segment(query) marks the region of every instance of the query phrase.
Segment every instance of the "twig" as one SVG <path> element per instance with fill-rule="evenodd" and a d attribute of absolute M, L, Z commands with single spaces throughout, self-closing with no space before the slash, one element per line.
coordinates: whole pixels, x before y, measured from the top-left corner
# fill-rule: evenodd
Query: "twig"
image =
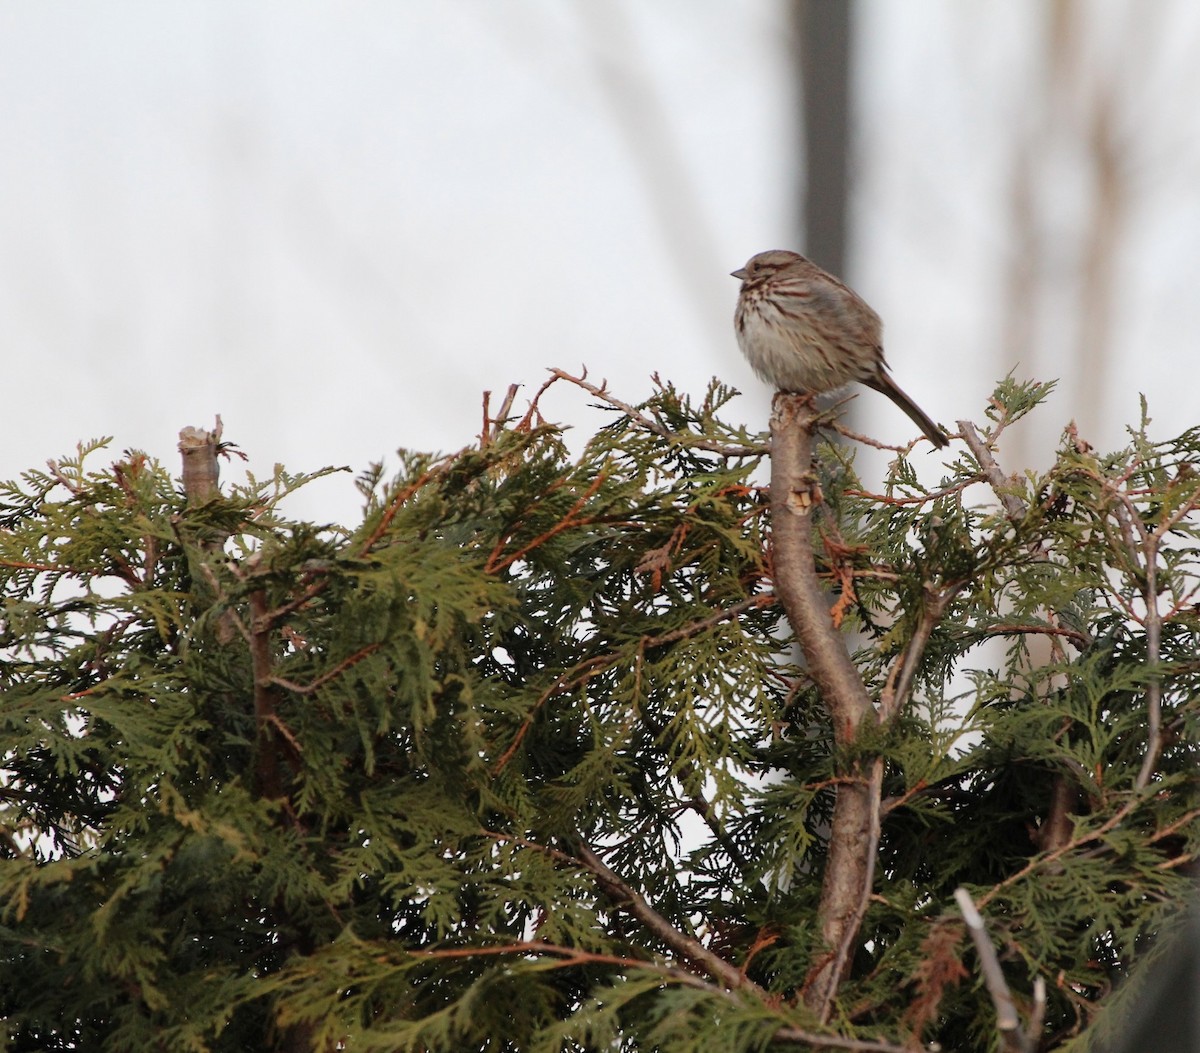
<path fill-rule="evenodd" d="M 732 619 L 749 610 L 773 605 L 778 600 L 774 593 L 766 593 L 747 598 L 717 612 L 708 617 L 656 636 L 643 637 L 642 643 L 643 647 L 655 647 L 689 638 L 724 621 Z"/>
<path fill-rule="evenodd" d="M 1145 540 L 1145 564 L 1143 594 L 1146 611 L 1145 627 L 1147 652 L 1146 662 L 1151 678 L 1146 690 L 1147 714 L 1147 744 L 1142 764 L 1134 784 L 1137 790 L 1145 789 L 1152 778 L 1162 746 L 1161 719 L 1161 673 L 1160 668 L 1162 619 L 1158 606 L 1157 569 L 1159 535 L 1153 531 Z"/>
<path fill-rule="evenodd" d="M 543 394 L 562 377 L 553 374 L 541 385 L 531 401 L 525 414 L 516 426 L 516 431 L 528 431 L 534 426 L 535 422 L 544 420 L 540 410 L 540 400 Z M 582 374 L 586 376 L 586 367 Z"/>
<path fill-rule="evenodd" d="M 534 703 L 509 745 L 493 766 L 491 773 L 493 777 L 499 774 L 512 758 L 532 725 L 537 713 L 546 702 L 561 691 L 575 688 L 601 672 L 621 657 L 616 651 L 607 654 L 593 657 L 561 673 Z"/>
<path fill-rule="evenodd" d="M 1001 502 L 1009 519 L 1016 521 L 1022 519 L 1026 511 L 1025 505 L 1012 491 L 1012 483 L 1003 473 L 994 457 L 990 448 L 984 441 L 971 421 L 961 420 L 957 422 L 962 438 L 979 465 L 985 478 Z"/>
<path fill-rule="evenodd" d="M 766 992 L 743 974 L 738 968 L 678 929 L 659 913 L 635 890 L 610 869 L 586 843 L 581 841 L 576 851 L 576 856 L 580 863 L 595 876 L 601 887 L 618 901 L 620 907 L 638 919 L 650 932 L 683 958 L 698 966 L 729 988 L 749 990 L 766 999 Z"/>
<path fill-rule="evenodd" d="M 994 947 L 986 932 L 982 917 L 964 888 L 960 887 L 955 890 L 954 896 L 962 913 L 978 954 L 983 977 L 996 1012 L 996 1021 L 1003 1048 L 1012 1053 L 1028 1053 L 1030 1047 L 1024 1033 Z"/>
<path fill-rule="evenodd" d="M 859 489 L 848 489 L 844 491 L 845 495 L 867 499 L 878 503 L 895 506 L 919 505 L 961 493 L 979 481 L 974 478 L 968 478 L 942 489 L 918 495 L 898 497 L 893 495 L 876 493 Z"/>
<path fill-rule="evenodd" d="M 445 472 L 446 462 L 441 462 L 425 472 L 416 480 L 396 493 L 375 529 L 362 545 L 360 551 L 361 556 L 367 554 L 386 532 L 392 520 L 403 505 L 432 479 L 440 473 Z"/>
<path fill-rule="evenodd" d="M 1099 841 L 1108 833 L 1119 826 L 1142 802 L 1142 798 L 1136 796 L 1131 798 L 1097 828 L 1074 838 L 1045 854 L 1034 857 L 1022 867 L 991 887 L 980 898 L 979 905 L 984 906 L 1004 890 L 1040 868 L 1054 863 L 1062 856 L 1093 842 Z"/>
<path fill-rule="evenodd" d="M 974 635 L 983 638 L 991 636 L 1022 635 L 1042 635 L 1052 637 L 1060 637 L 1068 639 L 1082 648 L 1092 643 L 1087 634 L 1071 629 L 1059 626 L 1043 625 L 1032 625 L 1009 623 L 999 623 L 973 630 Z"/>
<path fill-rule="evenodd" d="M 526 556 L 527 554 L 559 533 L 573 526 L 585 525 L 592 521 L 578 516 L 586 504 L 599 490 L 607 476 L 602 471 L 561 519 L 550 528 L 510 555 L 500 558 L 507 535 L 497 542 L 484 567 L 485 573 L 495 573 Z"/>
<path fill-rule="evenodd" d="M 657 961 L 595 952 L 533 940 L 493 945 L 412 950 L 404 952 L 406 957 L 432 959 L 454 959 L 509 955 L 548 956 L 560 959 L 563 968 L 590 964 L 615 966 L 624 969 L 656 974 L 681 985 L 705 991 L 736 1003 L 738 995 L 677 967 Z M 910 1053 L 910 1049 L 879 1040 L 860 1039 L 815 1033 L 792 1027 L 782 1027 L 771 1036 L 774 1041 L 806 1044 L 817 1048 L 845 1050 L 855 1053 Z"/>
<path fill-rule="evenodd" d="M 513 403 L 521 385 L 514 383 L 509 385 L 506 395 L 495 417 L 490 415 L 490 408 L 491 390 L 485 390 L 482 397 L 483 409 L 483 421 L 480 434 L 480 448 L 482 449 L 494 442 L 503 426 L 508 420 Z"/>
<path fill-rule="evenodd" d="M 275 716 L 276 696 L 272 684 L 272 661 L 269 631 L 265 628 L 258 628 L 250 633 L 249 644 L 253 677 L 253 704 L 256 727 L 256 773 L 259 792 L 268 799 L 281 796 L 282 788 L 278 753 L 267 731 Z M 264 590 L 256 590 L 249 595 L 250 625 L 266 626 L 267 598 Z"/>
<path fill-rule="evenodd" d="M 719 443 L 693 434 L 677 432 L 609 393 L 606 384 L 599 386 L 593 385 L 583 377 L 575 377 L 558 368 L 550 370 L 555 379 L 562 379 L 574 384 L 622 412 L 642 428 L 668 440 L 679 442 L 691 448 L 701 449 L 730 457 L 759 457 L 769 452 L 768 447 Z"/>
<path fill-rule="evenodd" d="M 304 695 L 311 694 L 324 684 L 333 679 L 364 658 L 379 649 L 381 644 L 375 642 L 364 647 L 337 663 L 334 667 L 307 684 L 299 684 L 281 677 L 275 676 L 270 677 L 270 683 L 297 694 Z"/>
<path fill-rule="evenodd" d="M 904 455 L 910 454 L 916 446 L 929 440 L 922 436 L 915 438 L 906 444 L 900 445 L 887 444 L 879 440 L 857 432 L 844 425 L 840 420 L 830 420 L 829 427 L 843 436 L 861 444 L 882 450 Z"/>
<path fill-rule="evenodd" d="M 896 715 L 903 707 L 909 695 L 926 646 L 948 603 L 968 583 L 964 581 L 943 588 L 940 592 L 927 586 L 925 600 L 920 613 L 917 626 L 902 653 L 894 663 L 880 701 L 880 720 L 885 723 Z"/>
<path fill-rule="evenodd" d="M 561 673 L 534 703 L 511 743 L 493 766 L 492 775 L 497 775 L 510 761 L 532 724 L 536 714 L 549 699 L 562 692 L 579 686 L 624 657 L 621 651 L 611 651 L 606 654 L 595 656 Z M 659 646 L 695 635 L 723 621 L 736 617 L 747 610 L 768 605 L 776 600 L 772 594 L 763 594 L 737 603 L 728 608 L 717 611 L 705 618 L 659 635 L 643 637 L 640 643 L 642 649 L 648 646 Z"/>

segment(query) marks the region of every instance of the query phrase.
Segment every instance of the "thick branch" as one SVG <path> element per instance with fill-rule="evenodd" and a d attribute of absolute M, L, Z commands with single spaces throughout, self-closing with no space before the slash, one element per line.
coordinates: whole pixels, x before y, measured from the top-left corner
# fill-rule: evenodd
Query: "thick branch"
<path fill-rule="evenodd" d="M 863 720 L 877 721 L 873 703 L 852 661 L 841 633 L 834 626 L 827 597 L 820 584 L 813 554 L 812 517 L 821 498 L 812 473 L 812 413 L 809 399 L 782 393 L 775 396 L 771 427 L 772 442 L 771 514 L 775 587 L 830 716 L 838 746 L 852 745 Z M 873 766 L 869 775 L 858 762 L 839 786 L 831 824 L 829 844 L 817 921 L 827 951 L 807 978 L 804 1001 L 826 1021 L 857 935 L 871 887 L 878 836 L 881 765 Z"/>
<path fill-rule="evenodd" d="M 189 505 L 200 505 L 218 494 L 219 466 L 217 455 L 223 428 L 220 416 L 217 416 L 214 430 L 210 431 L 189 426 L 180 430 L 178 447 L 182 457 L 182 476 L 183 488 Z"/>
<path fill-rule="evenodd" d="M 775 586 L 812 675 L 829 710 L 838 744 L 853 743 L 857 727 L 865 717 L 875 718 L 872 702 L 848 652 L 845 641 L 830 618 L 828 597 L 821 586 L 813 553 L 812 517 L 821 498 L 812 473 L 812 440 L 810 425 L 814 418 L 806 397 L 780 393 L 775 398 L 771 424 L 771 519 Z"/>

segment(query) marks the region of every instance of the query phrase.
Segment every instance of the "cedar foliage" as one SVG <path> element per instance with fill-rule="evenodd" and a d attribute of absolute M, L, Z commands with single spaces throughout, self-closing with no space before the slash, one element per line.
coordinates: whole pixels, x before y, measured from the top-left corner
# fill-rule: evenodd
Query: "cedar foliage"
<path fill-rule="evenodd" d="M 829 1020 L 805 1008 L 804 983 L 825 952 L 814 924 L 837 780 L 857 759 L 838 755 L 822 700 L 792 653 L 789 628 L 772 596 L 770 532 L 760 478 L 765 439 L 721 422 L 733 391 L 715 384 L 697 404 L 664 385 L 635 410 L 590 387 L 613 415 L 576 456 L 538 412 L 486 426 L 480 442 L 448 457 L 405 453 L 392 479 L 377 466 L 361 477 L 362 521 L 346 528 L 289 520 L 279 503 L 307 477 L 254 479 L 199 507 L 188 507 L 166 467 L 134 451 L 106 467 L 98 442 L 0 489 L 0 822 L 0 1009 L 10 1050 L 658 1051 L 676 1053 L 802 1048 L 818 1032 L 830 1047 L 996 1049 L 995 1017 L 951 893 L 965 885 L 987 919 L 1018 1007 L 1027 1012 L 1034 978 L 1049 985 L 1042 1049 L 1082 1049 L 1113 986 L 1179 912 L 1197 846 L 1200 617 L 1196 601 L 1200 430 L 1158 443 L 1143 420 L 1124 449 L 1098 456 L 1068 430 L 1053 468 L 987 490 L 985 466 L 961 447 L 931 490 L 898 454 L 881 495 L 864 491 L 847 446 L 820 449 L 819 559 L 857 667 L 877 697 L 915 633 L 931 583 L 955 588 L 923 647 L 914 696 L 899 719 L 854 746 L 887 762 L 873 895 Z M 1049 387 L 1004 381 L 987 411 L 989 440 L 1036 404 Z"/>

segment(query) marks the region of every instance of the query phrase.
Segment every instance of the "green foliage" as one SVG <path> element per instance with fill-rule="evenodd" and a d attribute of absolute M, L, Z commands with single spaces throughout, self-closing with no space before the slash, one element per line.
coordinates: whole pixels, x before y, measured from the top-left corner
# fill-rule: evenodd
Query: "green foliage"
<path fill-rule="evenodd" d="M 1197 850 L 1200 617 L 1196 601 L 1200 428 L 1165 444 L 1150 440 L 1145 419 L 1125 449 L 1100 457 L 1069 433 L 1050 472 L 1005 480 L 964 451 L 930 489 L 899 455 L 881 495 L 865 491 L 843 446 L 821 455 L 820 559 L 862 675 L 875 698 L 892 689 L 898 662 L 927 627 L 915 694 L 900 720 L 855 745 L 887 759 L 878 868 L 859 946 L 827 1027 L 803 1006 L 805 982 L 823 950 L 815 918 L 840 758 L 819 693 L 794 661 L 789 629 L 773 599 L 761 438 L 720 422 L 732 392 L 715 384 L 697 405 L 665 386 L 640 408 L 621 407 L 576 456 L 535 411 L 451 457 L 405 455 L 394 479 L 375 467 L 360 480 L 365 512 L 357 526 L 324 527 L 288 519 L 279 500 L 308 480 L 283 473 L 189 508 L 164 467 L 135 452 L 97 469 L 102 443 L 0 488 L 0 1008 L 12 1050 L 698 1051 L 787 1049 L 814 1030 L 964 1050 L 995 1048 L 994 1015 L 950 895 L 965 884 L 989 921 L 1019 1005 L 1040 975 L 1051 987 L 1045 1049 L 1077 1042 L 1111 987 L 1177 912 Z M 1033 407 L 1049 388 L 1004 381 L 989 412 L 993 436 Z M 733 990 L 680 949 L 691 939 L 757 986 Z"/>

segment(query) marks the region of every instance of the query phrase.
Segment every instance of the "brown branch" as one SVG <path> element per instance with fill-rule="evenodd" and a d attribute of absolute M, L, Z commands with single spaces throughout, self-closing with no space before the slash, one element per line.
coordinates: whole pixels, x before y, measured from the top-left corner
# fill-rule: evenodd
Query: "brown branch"
<path fill-rule="evenodd" d="M 635 890 L 610 869 L 586 843 L 581 841 L 576 852 L 577 860 L 595 876 L 600 887 L 617 901 L 621 909 L 635 917 L 653 935 L 669 947 L 677 954 L 717 979 L 728 988 L 749 990 L 765 999 L 766 992 L 742 974 L 741 970 L 678 929 L 659 913 Z"/>
<path fill-rule="evenodd" d="M 843 748 L 854 744 L 860 723 L 878 719 L 865 686 L 849 655 L 845 640 L 832 623 L 828 599 L 821 585 L 814 560 L 812 519 L 820 496 L 812 472 L 812 430 L 816 417 L 809 398 L 779 392 L 775 397 L 771 422 L 771 516 L 775 587 L 831 719 L 837 744 Z M 873 876 L 875 832 L 879 818 L 878 779 L 852 771 L 852 778 L 838 789 L 830 830 L 828 852 L 818 910 L 818 927 L 828 953 L 815 965 L 805 984 L 805 1002 L 823 1019 L 827 1019 L 849 955 L 849 944 L 857 936 L 856 922 Z"/>
<path fill-rule="evenodd" d="M 1082 647 L 1089 645 L 1091 641 L 1087 634 L 1074 630 L 1058 626 L 1040 625 L 1030 625 L 1010 623 L 1001 623 L 973 630 L 974 634 L 981 637 L 1015 635 L 1040 635 L 1066 638 Z"/>
<path fill-rule="evenodd" d="M 1200 809 L 1194 809 L 1185 813 L 1170 824 L 1157 832 L 1149 838 L 1149 843 L 1155 843 L 1174 834 L 1180 829 L 1192 823 L 1195 819 L 1200 818 Z"/>
<path fill-rule="evenodd" d="M 597 387 L 586 380 L 586 373 L 580 377 L 573 376 L 560 369 L 551 369 L 554 379 L 562 379 L 574 384 L 622 412 L 643 429 L 671 441 L 679 442 L 691 448 L 701 449 L 730 457 L 759 457 L 769 452 L 768 447 L 720 443 L 697 435 L 677 432 L 648 416 L 629 404 L 608 393 L 606 382 Z"/>
<path fill-rule="evenodd" d="M 563 968 L 588 964 L 609 965 L 657 974 L 682 985 L 706 991 L 728 1000 L 736 1000 L 737 996 L 730 991 L 674 966 L 650 960 L 586 951 L 580 948 L 563 946 L 540 941 L 515 941 L 507 944 L 476 947 L 461 947 L 405 951 L 407 957 L 439 960 L 511 955 L 538 955 L 559 958 Z M 877 1040 L 866 1040 L 815 1033 L 792 1027 L 782 1027 L 771 1036 L 774 1041 L 806 1044 L 817 1048 L 845 1050 L 855 1053 L 910 1053 L 909 1048 Z"/>
<path fill-rule="evenodd" d="M 547 390 L 566 375 L 552 370 L 551 375 L 539 388 L 530 402 L 528 409 L 516 426 L 516 431 L 529 431 L 538 422 L 543 420 L 540 408 L 540 400 Z M 587 376 L 586 366 L 583 370 L 583 376 Z"/>
<path fill-rule="evenodd" d="M 843 424 L 840 420 L 833 420 L 829 422 L 829 427 L 843 436 L 861 444 L 885 451 L 892 452 L 903 455 L 908 455 L 919 444 L 930 441 L 922 435 L 903 445 L 891 445 L 869 436 L 857 432 Z"/>
<path fill-rule="evenodd" d="M 701 818 L 717 843 L 725 852 L 744 878 L 748 879 L 751 865 L 750 861 L 733 840 L 729 834 L 716 811 L 715 807 L 699 789 L 688 799 L 687 806 Z M 689 774 L 694 773 L 696 765 L 688 761 Z"/>
<path fill-rule="evenodd" d="M 536 714 L 549 699 L 562 692 L 579 686 L 622 658 L 622 651 L 611 651 L 606 654 L 593 657 L 561 673 L 534 703 L 511 743 L 492 768 L 492 776 L 497 775 L 510 761 L 532 724 Z M 768 593 L 741 601 L 706 618 L 660 635 L 643 637 L 640 643 L 642 649 L 648 646 L 657 646 L 687 638 L 755 607 L 768 606 L 776 598 Z"/>
<path fill-rule="evenodd" d="M 1151 781 L 1163 744 L 1162 718 L 1161 643 L 1163 616 L 1158 603 L 1158 561 L 1161 542 L 1168 532 L 1196 507 L 1200 499 L 1200 491 L 1196 492 L 1154 529 L 1149 529 L 1129 492 L 1120 489 L 1116 482 L 1105 480 L 1104 484 L 1115 500 L 1114 513 L 1127 547 L 1133 576 L 1145 608 L 1145 615 L 1141 618 L 1114 592 L 1114 598 L 1124 606 L 1129 616 L 1142 625 L 1145 631 L 1147 652 L 1146 663 L 1152 678 L 1146 688 L 1147 720 L 1147 744 L 1142 763 L 1134 784 L 1137 790 L 1145 789 Z M 1127 472 L 1123 481 L 1131 477 Z"/>
<path fill-rule="evenodd" d="M 812 435 L 809 429 L 814 418 L 804 397 L 780 393 L 775 398 L 771 424 L 771 525 L 776 590 L 830 713 L 838 745 L 853 743 L 859 722 L 874 715 L 873 705 L 862 680 L 850 658 L 842 635 L 832 626 L 827 595 L 821 587 L 813 554 L 812 521 L 819 497 L 812 471 Z"/>
<path fill-rule="evenodd" d="M 437 465 L 423 473 L 419 478 L 402 489 L 395 495 L 381 518 L 380 523 L 362 545 L 360 553 L 364 555 L 372 549 L 377 542 L 386 532 L 392 520 L 405 503 L 431 480 L 444 471 L 445 463 Z"/>
<path fill-rule="evenodd" d="M 288 615 L 302 606 L 321 592 L 329 582 L 322 577 L 309 585 L 297 596 L 285 603 L 265 613 L 261 626 L 256 623 L 252 626 L 256 631 L 260 628 L 267 629 L 275 627 Z M 255 572 L 260 568 L 257 563 L 247 569 Z M 245 574 L 242 580 L 250 576 Z"/>
<path fill-rule="evenodd" d="M 619 653 L 611 652 L 609 654 L 597 656 L 580 663 L 559 675 L 534 703 L 518 730 L 509 746 L 493 766 L 491 773 L 493 777 L 499 774 L 515 754 L 520 744 L 530 728 L 537 713 L 546 702 L 561 691 L 572 689 L 580 685 L 601 672 L 620 657 Z"/>
<path fill-rule="evenodd" d="M 1059 858 L 1083 846 L 1102 839 L 1107 833 L 1116 828 L 1142 803 L 1141 798 L 1136 797 L 1128 801 L 1096 829 L 1075 837 L 1046 854 L 1035 857 L 1019 869 L 993 886 L 979 898 L 978 906 L 984 906 L 1004 890 L 1040 868 L 1052 866 Z"/>
<path fill-rule="evenodd" d="M 845 495 L 863 498 L 882 504 L 900 507 L 911 505 L 919 505 L 961 493 L 978 482 L 976 478 L 969 478 L 942 489 L 919 495 L 900 497 L 858 489 L 848 489 L 844 491 Z"/>
<path fill-rule="evenodd" d="M 923 654 L 933 631 L 950 601 L 967 584 L 965 581 L 945 588 L 939 592 L 928 586 L 916 628 L 903 651 L 894 663 L 880 700 L 880 721 L 886 723 L 903 709 L 911 690 Z"/>
<path fill-rule="evenodd" d="M 872 894 L 876 862 L 881 831 L 881 806 L 884 765 L 883 759 L 877 757 L 872 764 L 867 793 L 870 809 L 868 834 L 864 850 L 866 865 L 861 885 L 859 899 L 850 917 L 845 924 L 841 941 L 827 971 L 829 979 L 820 1009 L 820 1018 L 823 1023 L 827 1021 L 836 992 L 836 986 L 848 964 L 854 944 L 858 937 Z"/>
<path fill-rule="evenodd" d="M 484 567 L 485 573 L 495 573 L 517 561 L 553 537 L 573 526 L 587 525 L 591 520 L 578 515 L 590 500 L 598 491 L 607 477 L 602 471 L 563 517 L 554 525 L 513 553 L 501 559 L 502 547 L 506 537 L 497 542 Z"/>
<path fill-rule="evenodd" d="M 1139 516 L 1135 516 L 1142 537 L 1145 566 L 1142 581 L 1142 591 L 1146 612 L 1145 624 L 1147 653 L 1147 665 L 1152 677 L 1147 687 L 1147 747 L 1139 773 L 1135 781 L 1135 787 L 1140 790 L 1148 787 L 1163 746 L 1161 664 L 1161 640 L 1163 617 L 1158 604 L 1158 559 L 1160 543 L 1167 533 L 1195 508 L 1200 500 L 1200 491 L 1197 491 L 1152 531 L 1146 531 Z M 1128 502 L 1131 514 L 1135 513 L 1132 502 Z"/>
<path fill-rule="evenodd" d="M 724 609 L 714 612 L 711 616 L 656 636 L 646 636 L 641 642 L 643 647 L 655 647 L 689 638 L 724 621 L 732 619 L 749 610 L 769 606 L 777 602 L 777 597 L 769 592 L 742 600 Z"/>
<path fill-rule="evenodd" d="M 25 569 L 50 573 L 71 573 L 74 568 L 59 564 L 53 564 L 37 563 L 19 560 L 0 559 L 0 566 L 16 569 Z"/>
<path fill-rule="evenodd" d="M 1142 764 L 1134 784 L 1136 789 L 1142 790 L 1150 783 L 1163 745 L 1161 722 L 1161 640 L 1162 618 L 1158 607 L 1157 568 L 1159 534 L 1150 533 L 1145 542 L 1145 568 L 1143 582 L 1143 597 L 1146 608 L 1145 630 L 1147 651 L 1146 662 L 1151 678 L 1146 690 L 1147 714 L 1147 744 Z"/>
<path fill-rule="evenodd" d="M 404 952 L 407 957 L 434 959 L 452 959 L 507 955 L 549 955 L 563 959 L 562 966 L 567 967 L 585 964 L 610 964 L 624 968 L 633 967 L 645 969 L 666 975 L 672 974 L 676 971 L 649 961 L 586 951 L 580 948 L 565 947 L 541 941 L 517 941 L 509 944 L 469 947 L 457 947 L 428 950 L 408 950 Z"/>
<path fill-rule="evenodd" d="M 365 646 L 339 662 L 330 670 L 319 676 L 308 684 L 299 684 L 278 676 L 271 676 L 268 682 L 289 691 L 301 695 L 309 695 L 366 657 L 380 648 L 381 644 L 374 643 Z"/>
<path fill-rule="evenodd" d="M 1011 520 L 1016 521 L 1024 517 L 1026 510 L 1024 503 L 1012 491 L 1013 483 L 1003 473 L 994 456 L 990 447 L 983 439 L 972 422 L 963 420 L 957 422 L 962 438 L 979 465 L 984 477 L 1002 504 L 1006 513 Z"/>

